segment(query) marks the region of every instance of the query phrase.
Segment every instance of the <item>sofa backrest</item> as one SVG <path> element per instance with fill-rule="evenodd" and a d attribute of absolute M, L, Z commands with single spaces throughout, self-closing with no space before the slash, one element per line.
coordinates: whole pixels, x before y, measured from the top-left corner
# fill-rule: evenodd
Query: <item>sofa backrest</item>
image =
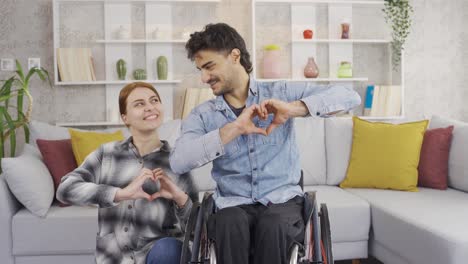
<path fill-rule="evenodd" d="M 337 185 L 342 182 L 345 178 L 350 157 L 351 149 L 352 145 L 353 123 L 352 119 L 348 117 L 333 117 L 325 119 L 325 137 L 327 173 L 326 184 L 329 185 Z"/>
<path fill-rule="evenodd" d="M 297 118 L 294 120 L 295 124 L 296 140 L 298 146 L 301 162 L 301 167 L 303 171 L 304 181 L 304 186 L 313 185 L 321 185 L 326 184 L 326 162 L 325 139 L 325 129 L 324 125 L 325 123 L 323 118 L 311 117 L 305 118 Z"/>
<path fill-rule="evenodd" d="M 434 115 L 429 124 L 429 129 L 441 128 L 453 125 L 454 127 L 451 146 L 449 154 L 449 159 L 448 182 L 449 187 L 467 192 L 468 192 L 468 123 L 455 120 L 449 119 Z"/>

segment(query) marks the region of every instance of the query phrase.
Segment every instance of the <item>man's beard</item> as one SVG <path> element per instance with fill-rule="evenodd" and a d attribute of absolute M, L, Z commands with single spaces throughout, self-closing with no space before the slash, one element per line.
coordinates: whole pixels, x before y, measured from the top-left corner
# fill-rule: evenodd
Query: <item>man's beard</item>
<path fill-rule="evenodd" d="M 229 80 L 225 80 L 224 84 L 217 90 L 213 90 L 213 94 L 216 96 L 226 95 L 224 94 L 231 92 L 233 89 L 231 84 L 232 84 Z M 219 82 L 219 79 L 218 80 Z"/>

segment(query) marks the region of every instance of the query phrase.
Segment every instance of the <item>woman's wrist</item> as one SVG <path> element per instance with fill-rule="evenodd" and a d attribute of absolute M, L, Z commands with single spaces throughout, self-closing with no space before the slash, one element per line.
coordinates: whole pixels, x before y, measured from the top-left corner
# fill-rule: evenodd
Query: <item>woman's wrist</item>
<path fill-rule="evenodd" d="M 118 189 L 114 197 L 114 202 L 118 202 L 117 203 L 121 201 L 127 199 L 124 196 L 124 190 L 120 188 L 121 189 Z"/>
<path fill-rule="evenodd" d="M 177 205 L 179 208 L 183 208 L 185 205 L 188 199 L 189 199 L 188 195 L 184 192 L 180 192 L 174 196 L 174 201 Z"/>

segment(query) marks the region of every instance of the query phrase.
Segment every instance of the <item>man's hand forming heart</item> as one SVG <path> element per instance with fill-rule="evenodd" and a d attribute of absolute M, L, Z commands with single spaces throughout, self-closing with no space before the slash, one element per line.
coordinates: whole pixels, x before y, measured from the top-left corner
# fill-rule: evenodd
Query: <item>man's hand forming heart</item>
<path fill-rule="evenodd" d="M 274 115 L 273 119 L 271 123 L 266 130 L 267 136 L 277 127 L 285 123 L 291 117 L 290 112 L 291 105 L 289 103 L 276 99 L 269 99 L 264 101 L 260 105 L 260 116 L 263 120 L 267 120 L 268 114 L 272 114 Z"/>

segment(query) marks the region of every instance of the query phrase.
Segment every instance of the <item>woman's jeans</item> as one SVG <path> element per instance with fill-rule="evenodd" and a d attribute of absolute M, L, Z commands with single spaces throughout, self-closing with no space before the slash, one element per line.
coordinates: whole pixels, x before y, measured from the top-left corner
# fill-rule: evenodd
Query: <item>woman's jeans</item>
<path fill-rule="evenodd" d="M 157 240 L 148 254 L 146 260 L 146 264 L 179 264 L 181 255 L 182 247 L 183 243 L 181 241 L 171 237 L 168 237 Z"/>

